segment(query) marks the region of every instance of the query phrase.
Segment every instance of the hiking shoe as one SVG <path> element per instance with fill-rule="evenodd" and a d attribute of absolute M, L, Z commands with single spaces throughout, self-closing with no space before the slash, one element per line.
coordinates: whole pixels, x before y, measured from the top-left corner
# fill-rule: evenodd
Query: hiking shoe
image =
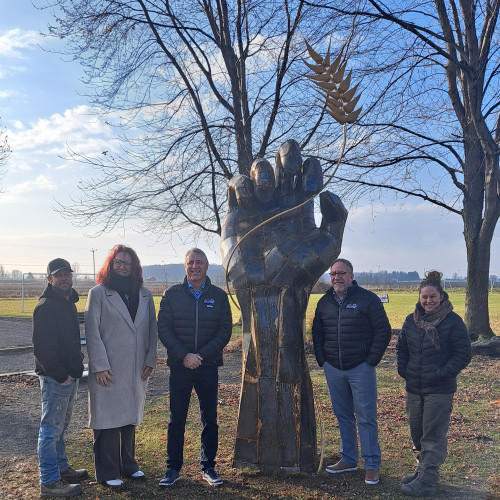
<path fill-rule="evenodd" d="M 179 471 L 178 471 L 174 469 L 167 469 L 164 477 L 160 480 L 159 485 L 159 486 L 163 487 L 167 487 L 173 485 L 178 479 L 179 481 Z"/>
<path fill-rule="evenodd" d="M 77 483 L 86 479 L 89 477 L 87 469 L 80 469 L 76 470 L 71 467 L 69 467 L 60 473 L 60 478 L 69 483 Z"/>
<path fill-rule="evenodd" d="M 80 484 L 70 484 L 65 481 L 61 479 L 53 482 L 40 485 L 40 498 L 59 497 L 68 497 L 75 496 L 81 494 L 83 490 Z"/>
<path fill-rule="evenodd" d="M 418 471 L 415 471 L 414 473 L 403 477 L 402 480 L 402 484 L 407 484 L 411 482 L 415 479 L 416 479 L 418 475 Z"/>
<path fill-rule="evenodd" d="M 347 464 L 341 460 L 336 463 L 337 464 L 327 466 L 325 470 L 329 473 L 333 474 L 346 472 L 355 471 L 357 470 L 357 466 L 356 464 L 352 465 Z"/>
<path fill-rule="evenodd" d="M 412 496 L 434 496 L 436 493 L 436 486 L 422 481 L 418 477 L 409 483 L 401 485 L 401 491 L 407 495 Z"/>
<path fill-rule="evenodd" d="M 213 468 L 209 468 L 202 471 L 202 478 L 208 482 L 209 484 L 214 486 L 219 485 L 223 483 L 222 479 L 218 476 Z"/>
<path fill-rule="evenodd" d="M 370 469 L 366 469 L 365 472 L 365 482 L 366 484 L 375 485 L 379 483 L 379 472 L 378 470 Z"/>

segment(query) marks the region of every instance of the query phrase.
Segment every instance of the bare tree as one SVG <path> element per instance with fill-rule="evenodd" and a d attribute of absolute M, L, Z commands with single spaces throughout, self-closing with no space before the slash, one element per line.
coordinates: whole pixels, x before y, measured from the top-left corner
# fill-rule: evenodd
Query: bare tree
<path fill-rule="evenodd" d="M 6 173 L 6 171 L 4 168 L 7 162 L 9 156 L 11 152 L 10 146 L 9 146 L 7 134 L 5 130 L 0 130 L 0 182 L 2 181 Z"/>
<path fill-rule="evenodd" d="M 76 284 L 79 278 L 80 268 L 80 267 L 79 263 L 75 261 L 72 265 L 73 275 L 73 279 L 75 283 Z"/>
<path fill-rule="evenodd" d="M 307 155 L 315 145 L 310 141 L 321 120 L 321 110 L 313 105 L 315 94 L 302 75 L 306 69 L 300 60 L 304 52 L 303 32 L 314 42 L 330 35 L 332 24 L 326 25 L 313 7 L 305 8 L 302 0 L 236 0 L 158 1 L 148 0 L 59 0 L 54 3 L 63 9 L 49 33 L 67 40 L 68 52 L 81 61 L 85 69 L 92 105 L 123 131 L 121 149 L 104 151 L 96 157 L 73 154 L 73 158 L 88 163 L 98 170 L 97 177 L 81 181 L 82 198 L 60 208 L 64 215 L 87 227 L 97 224 L 98 232 L 108 231 L 128 218 L 139 217 L 143 230 L 163 236 L 187 227 L 219 234 L 226 201 L 227 181 L 236 173 L 248 174 L 253 158 L 275 152 L 285 139 L 292 137 L 300 142 Z M 330 122 L 321 125 L 321 133 L 330 138 L 341 131 Z"/>
<path fill-rule="evenodd" d="M 500 182 L 499 159 L 500 121 L 499 35 L 497 25 L 500 2 L 488 0 L 442 0 L 426 1 L 404 0 L 388 5 L 377 0 L 322 4 L 339 23 L 341 18 L 349 31 L 354 23 L 357 31 L 349 48 L 357 62 L 355 77 L 363 78 L 364 113 L 355 130 L 351 129 L 352 142 L 345 158 L 344 170 L 337 180 L 351 183 L 353 191 L 376 193 L 376 189 L 391 190 L 403 198 L 415 198 L 429 202 L 462 217 L 467 257 L 466 321 L 472 336 L 491 337 L 488 309 L 488 282 L 491 243 L 500 214 Z M 432 244 L 422 235 L 422 252 L 432 251 Z"/>
<path fill-rule="evenodd" d="M 290 135 L 299 141 L 305 154 L 314 154 L 333 166 L 339 129 L 326 120 L 314 100 L 311 86 L 301 75 L 308 70 L 301 63 L 304 36 L 316 47 L 323 42 L 325 52 L 334 32 L 333 47 L 349 39 L 346 53 L 359 60 L 352 79 L 363 78 L 364 115 L 350 131 L 350 142 L 341 175 L 343 197 L 369 195 L 389 189 L 404 198 L 414 196 L 462 216 L 468 258 L 466 320 L 473 335 L 490 336 L 487 294 L 491 242 L 500 213 L 498 140 L 500 135 L 497 21 L 499 2 L 490 0 L 432 1 L 401 0 L 393 10 L 376 0 L 311 3 L 301 0 L 199 0 L 188 3 L 178 0 L 58 0 L 54 3 L 62 9 L 49 33 L 67 39 L 69 53 L 84 65 L 92 103 L 109 121 L 123 130 L 121 149 L 111 148 L 96 157 L 72 155 L 98 169 L 96 178 L 81 181 L 82 198 L 70 206 L 61 206 L 62 213 L 85 226 L 97 225 L 99 233 L 109 230 L 127 219 L 140 218 L 143 230 L 162 236 L 186 227 L 220 234 L 228 180 L 235 173 L 248 173 L 252 158 L 275 152 Z"/>

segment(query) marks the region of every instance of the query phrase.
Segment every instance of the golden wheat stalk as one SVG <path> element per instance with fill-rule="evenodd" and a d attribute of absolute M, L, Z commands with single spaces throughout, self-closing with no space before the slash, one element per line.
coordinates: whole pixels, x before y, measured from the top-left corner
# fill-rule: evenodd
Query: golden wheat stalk
<path fill-rule="evenodd" d="M 304 75 L 308 78 L 313 81 L 324 101 L 325 111 L 339 123 L 343 125 L 355 123 L 362 110 L 362 106 L 355 110 L 355 108 L 362 94 L 359 94 L 355 97 L 358 85 L 350 88 L 352 73 L 351 71 L 344 77 L 347 61 L 341 64 L 342 52 L 330 64 L 330 49 L 324 58 L 319 54 L 305 41 L 306 46 L 310 56 L 313 60 L 315 64 L 311 64 L 304 60 L 305 65 L 314 73 Z"/>

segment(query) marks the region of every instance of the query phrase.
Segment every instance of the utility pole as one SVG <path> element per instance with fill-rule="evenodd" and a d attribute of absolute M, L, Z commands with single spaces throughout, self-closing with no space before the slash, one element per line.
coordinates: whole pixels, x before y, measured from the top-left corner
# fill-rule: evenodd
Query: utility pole
<path fill-rule="evenodd" d="M 97 249 L 91 249 L 90 251 L 92 252 L 93 256 L 93 271 L 94 283 L 95 281 L 96 276 L 95 269 L 95 251 L 96 253 Z"/>
<path fill-rule="evenodd" d="M 167 270 L 166 265 L 164 260 L 162 260 L 164 273 L 165 283 L 165 290 L 167 287 Z"/>

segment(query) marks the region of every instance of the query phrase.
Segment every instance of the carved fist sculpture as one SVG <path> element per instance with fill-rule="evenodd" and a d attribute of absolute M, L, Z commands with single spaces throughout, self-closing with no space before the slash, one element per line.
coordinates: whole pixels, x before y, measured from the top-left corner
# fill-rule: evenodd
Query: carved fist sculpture
<path fill-rule="evenodd" d="M 233 465 L 237 467 L 257 467 L 262 469 L 312 472 L 316 471 L 316 428 L 312 387 L 304 349 L 305 316 L 311 288 L 340 252 L 347 211 L 338 196 L 328 192 L 320 193 L 321 226 L 315 227 L 313 199 L 302 207 L 280 216 L 259 228 L 243 240 L 229 260 L 234 248 L 247 233 L 264 221 L 302 203 L 322 190 L 323 184 L 321 167 L 317 159 L 309 158 L 303 162 L 300 147 L 296 141 L 290 139 L 281 146 L 276 157 L 274 169 L 266 159 L 256 159 L 251 168 L 250 177 L 238 175 L 231 179 L 228 186 L 228 207 L 222 230 L 221 247 L 224 263 L 241 308 L 243 332 L 243 375 Z"/>

